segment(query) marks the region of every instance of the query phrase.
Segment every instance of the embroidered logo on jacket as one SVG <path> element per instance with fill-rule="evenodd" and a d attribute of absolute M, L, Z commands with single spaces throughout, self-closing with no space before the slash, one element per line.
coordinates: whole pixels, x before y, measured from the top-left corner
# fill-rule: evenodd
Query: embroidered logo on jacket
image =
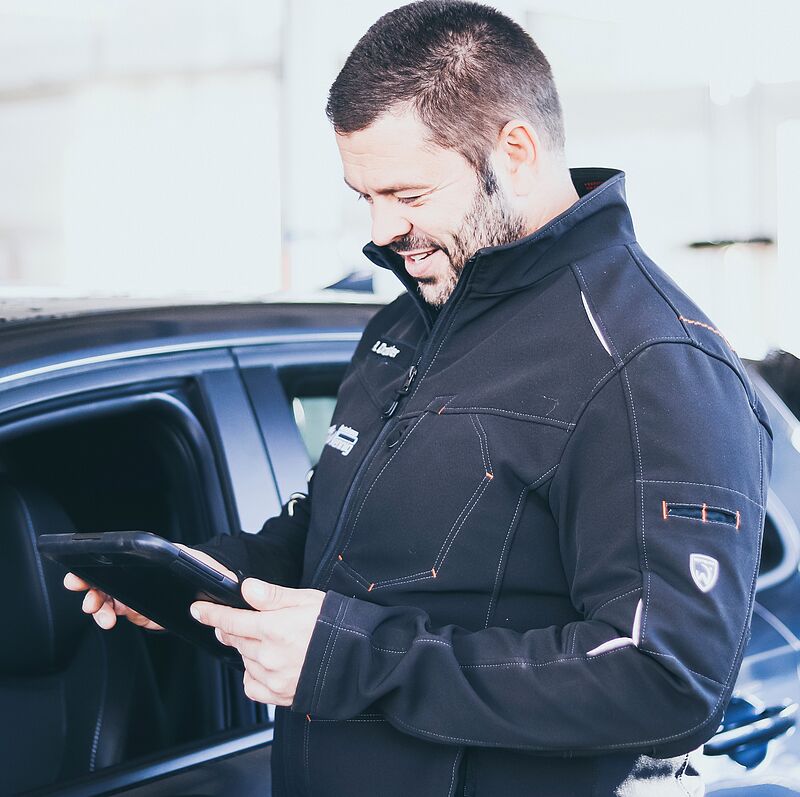
<path fill-rule="evenodd" d="M 371 350 L 375 353 L 379 355 L 394 359 L 401 351 L 395 346 L 387 344 L 380 340 L 377 340 L 374 344 Z"/>
<path fill-rule="evenodd" d="M 719 562 L 714 558 L 707 555 L 696 553 L 690 554 L 690 572 L 693 580 L 696 585 L 702 592 L 707 593 L 714 587 L 717 582 L 719 571 Z"/>
<path fill-rule="evenodd" d="M 358 431 L 351 428 L 343 424 L 338 427 L 335 425 L 330 426 L 324 443 L 340 451 L 343 456 L 347 456 L 358 441 Z"/>

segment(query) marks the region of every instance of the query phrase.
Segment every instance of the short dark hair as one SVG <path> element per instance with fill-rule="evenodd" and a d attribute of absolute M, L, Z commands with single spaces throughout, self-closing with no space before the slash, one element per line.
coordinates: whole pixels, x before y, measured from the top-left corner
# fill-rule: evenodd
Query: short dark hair
<path fill-rule="evenodd" d="M 460 152 L 481 174 L 485 171 L 489 155 L 503 126 L 513 118 L 522 117 L 532 122 L 545 146 L 557 152 L 564 149 L 564 131 L 561 105 L 548 61 L 530 36 L 518 24 L 491 7 L 461 0 L 420 0 L 385 14 L 366 32 L 353 49 L 330 90 L 326 111 L 337 133 L 346 134 L 365 129 L 393 106 L 408 104 L 430 130 L 432 143 Z"/>

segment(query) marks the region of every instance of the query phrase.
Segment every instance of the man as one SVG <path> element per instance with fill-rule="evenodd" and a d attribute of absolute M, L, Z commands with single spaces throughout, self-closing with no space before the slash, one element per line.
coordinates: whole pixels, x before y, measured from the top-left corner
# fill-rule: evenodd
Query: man
<path fill-rule="evenodd" d="M 328 105 L 348 184 L 369 204 L 373 227 L 367 257 L 398 275 L 408 290 L 370 321 L 343 381 L 329 436 L 308 497 L 293 500 L 255 536 L 219 537 L 203 550 L 238 573 L 253 612 L 195 603 L 194 614 L 243 655 L 245 691 L 252 699 L 277 704 L 272 792 L 277 795 L 473 795 L 480 797 L 649 795 L 701 793 L 686 755 L 715 732 L 732 689 L 748 633 L 759 555 L 771 446 L 765 414 L 733 350 L 708 318 L 649 260 L 635 240 L 620 171 L 566 169 L 560 104 L 546 59 L 518 25 L 490 8 L 466 2 L 426 0 L 386 14 L 360 39 L 332 87 Z M 103 625 L 113 624 L 115 607 L 93 592 L 85 603 Z"/>

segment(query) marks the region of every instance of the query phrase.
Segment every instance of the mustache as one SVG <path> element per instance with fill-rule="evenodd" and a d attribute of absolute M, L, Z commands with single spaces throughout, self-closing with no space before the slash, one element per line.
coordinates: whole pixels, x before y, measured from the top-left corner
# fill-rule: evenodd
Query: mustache
<path fill-rule="evenodd" d="M 446 255 L 449 254 L 447 248 L 431 239 L 424 238 L 419 236 L 408 234 L 399 239 L 388 244 L 388 248 L 399 254 L 410 251 L 417 251 L 425 249 L 441 249 Z"/>

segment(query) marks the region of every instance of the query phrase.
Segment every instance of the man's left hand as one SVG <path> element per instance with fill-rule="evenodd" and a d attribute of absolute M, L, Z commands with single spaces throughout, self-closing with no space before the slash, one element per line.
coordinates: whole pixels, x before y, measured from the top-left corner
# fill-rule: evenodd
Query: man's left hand
<path fill-rule="evenodd" d="M 242 584 L 242 595 L 255 611 L 233 608 L 203 601 L 192 603 L 191 613 L 199 622 L 214 627 L 218 639 L 223 643 L 237 649 L 242 656 L 245 668 L 244 681 L 244 692 L 253 701 L 289 707 L 293 702 L 301 670 L 320 609 L 326 593 L 312 589 L 291 589 L 248 577 Z"/>

